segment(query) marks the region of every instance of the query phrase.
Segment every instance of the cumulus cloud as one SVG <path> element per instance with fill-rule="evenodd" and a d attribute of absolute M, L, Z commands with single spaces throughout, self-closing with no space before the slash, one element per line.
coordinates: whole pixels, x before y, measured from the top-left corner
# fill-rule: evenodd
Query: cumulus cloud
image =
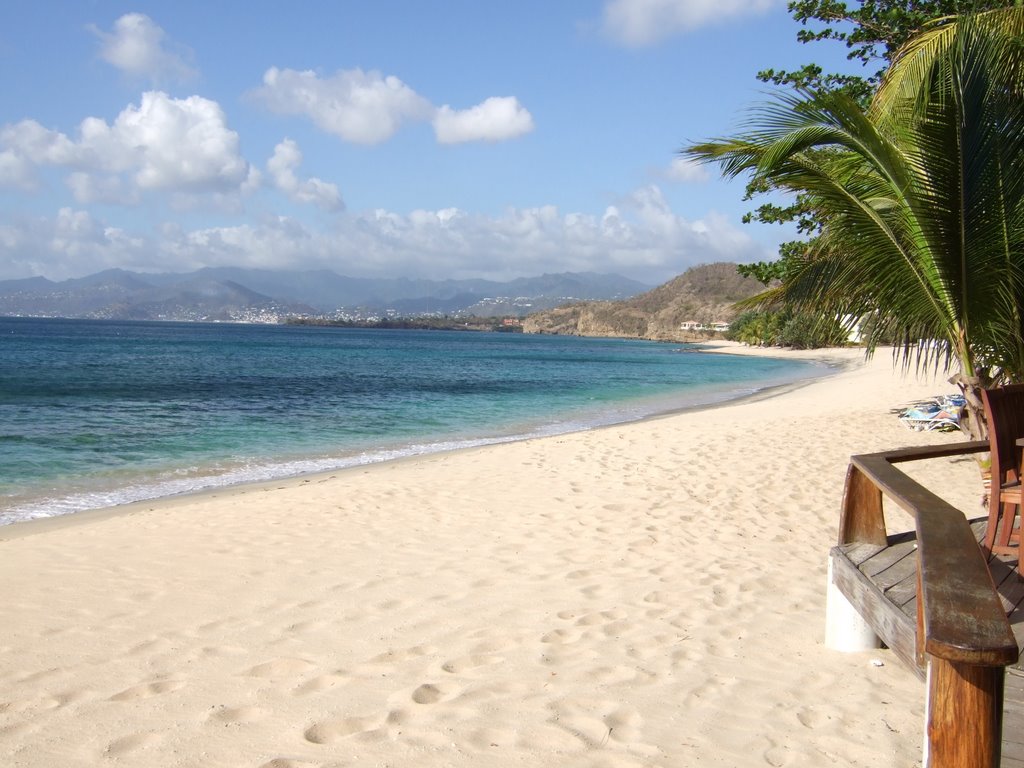
<path fill-rule="evenodd" d="M 0 187 L 8 187 L 17 188 L 28 191 L 33 190 L 38 187 L 34 166 L 22 155 L 10 149 L 0 150 Z"/>
<path fill-rule="evenodd" d="M 532 131 L 534 127 L 532 115 L 514 96 L 489 98 L 477 105 L 464 110 L 457 110 L 448 105 L 437 108 L 398 78 L 375 71 L 366 72 L 361 69 L 342 70 L 329 77 L 322 77 L 312 71 L 299 71 L 272 67 L 264 74 L 262 86 L 250 92 L 250 97 L 277 114 L 302 116 L 310 120 L 322 130 L 353 143 L 372 145 L 387 141 L 407 122 L 432 121 L 438 143 L 450 144 L 477 141 L 498 142 L 518 137 Z"/>
<path fill-rule="evenodd" d="M 316 177 L 300 181 L 294 172 L 302 162 L 302 155 L 296 143 L 290 139 L 285 139 L 276 146 L 273 155 L 267 162 L 267 169 L 275 186 L 297 202 L 314 204 L 328 211 L 340 211 L 345 207 L 336 185 L 324 182 Z"/>
<path fill-rule="evenodd" d="M 89 212 L 63 207 L 53 217 L 23 217 L 0 221 L 0 259 L 3 263 L 0 273 L 0 277 L 23 277 L 27 275 L 42 275 L 56 279 L 80 276 L 113 267 L 132 269 L 151 268 L 153 254 L 150 242 L 143 238 L 97 220 Z"/>
<path fill-rule="evenodd" d="M 79 202 L 136 202 L 142 192 L 161 190 L 187 194 L 236 192 L 252 178 L 249 164 L 238 154 L 239 136 L 228 127 L 224 113 L 216 102 L 197 96 L 177 100 L 158 90 L 144 93 L 139 104 L 127 106 L 111 124 L 94 116 L 81 121 L 78 140 L 45 128 L 31 119 L 0 127 L 0 182 L 23 187 L 33 179 L 27 169 L 54 166 L 69 169 L 67 184 Z"/>
<path fill-rule="evenodd" d="M 262 87 L 252 92 L 252 96 L 274 112 L 287 115 L 299 115 L 309 118 L 321 129 L 351 142 L 363 144 L 377 144 L 391 137 L 404 121 L 428 119 L 434 111 L 429 102 L 396 77 L 383 75 L 375 71 L 365 72 L 361 69 L 343 70 L 328 78 L 322 78 L 312 71 L 299 71 L 272 67 L 264 74 Z"/>
<path fill-rule="evenodd" d="M 197 187 L 222 188 L 236 186 L 244 181 L 248 173 L 248 165 L 238 154 L 239 135 L 228 128 L 224 113 L 216 102 L 197 96 L 176 100 L 161 92 L 144 93 L 139 107 L 127 107 L 109 127 L 101 121 L 83 122 L 82 141 L 101 152 L 107 165 L 115 164 L 110 152 L 134 154 L 135 179 L 140 188 Z"/>
<path fill-rule="evenodd" d="M 195 70 L 186 63 L 186 53 L 169 50 L 163 29 L 147 16 L 140 13 L 128 13 L 117 19 L 111 32 L 106 32 L 93 25 L 88 27 L 100 40 L 99 54 L 102 59 L 129 76 L 149 79 L 154 82 L 188 80 L 196 75 Z"/>
<path fill-rule="evenodd" d="M 603 12 L 602 26 L 605 34 L 613 40 L 626 46 L 637 47 L 654 44 L 678 34 L 696 29 L 734 16 L 759 14 L 781 4 L 778 0 L 607 0 Z"/>
<path fill-rule="evenodd" d="M 711 177 L 705 165 L 683 157 L 676 157 L 671 162 L 668 167 L 664 172 L 664 176 L 672 181 L 684 183 L 696 183 L 708 181 Z"/>
<path fill-rule="evenodd" d="M 54 278 L 82 275 L 113 265 L 158 272 L 170 264 L 181 270 L 223 265 L 299 269 L 327 268 L 356 277 L 406 276 L 438 279 L 479 277 L 500 280 L 546 272 L 575 271 L 617 272 L 655 285 L 695 264 L 718 260 L 751 261 L 771 256 L 724 216 L 711 213 L 694 220 L 674 214 L 656 185 L 636 190 L 598 214 L 560 211 L 555 205 L 510 209 L 495 217 L 451 208 L 400 213 L 382 210 L 334 215 L 328 229 L 316 229 L 292 217 L 272 216 L 238 226 L 218 226 L 189 230 L 170 223 L 147 235 L 130 234 L 76 211 L 61 212 L 56 221 L 17 222 L 0 215 L 0 256 L 0 278 L 25 276 L 24 264 L 34 264 L 32 272 Z M 286 149 L 278 157 L 287 159 Z"/>
<path fill-rule="evenodd" d="M 531 132 L 534 128 L 533 117 L 518 101 L 515 97 L 490 97 L 480 104 L 465 110 L 455 110 L 446 105 L 438 109 L 433 120 L 433 125 L 437 139 L 440 143 L 447 144 L 480 141 L 496 142 L 518 137 Z"/>
<path fill-rule="evenodd" d="M 41 165 L 66 165 L 74 162 L 78 150 L 64 134 L 46 128 L 33 120 L 24 120 L 17 123 L 0 126 L 0 185 L 25 190 L 32 190 L 38 187 L 37 167 Z"/>

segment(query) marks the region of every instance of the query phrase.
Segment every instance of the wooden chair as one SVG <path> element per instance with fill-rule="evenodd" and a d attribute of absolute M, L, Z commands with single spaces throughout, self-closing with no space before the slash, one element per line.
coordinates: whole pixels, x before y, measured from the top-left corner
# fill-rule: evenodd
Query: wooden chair
<path fill-rule="evenodd" d="M 1024 383 L 981 391 L 987 418 L 991 460 L 991 479 L 988 522 L 983 547 L 987 554 L 1019 554 L 1021 540 L 1020 529 L 1016 524 L 1022 500 L 1021 485 L 1021 470 L 1024 448 L 1018 446 L 1017 441 L 1024 436 Z"/>

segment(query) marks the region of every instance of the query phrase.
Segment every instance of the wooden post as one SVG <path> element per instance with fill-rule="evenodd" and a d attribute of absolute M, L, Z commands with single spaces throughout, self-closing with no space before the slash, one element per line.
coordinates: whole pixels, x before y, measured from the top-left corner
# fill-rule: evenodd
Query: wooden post
<path fill-rule="evenodd" d="M 1005 668 L 970 665 L 948 661 L 932 656 L 928 658 L 924 768 L 998 768 L 1000 762 L 1004 680 Z"/>
<path fill-rule="evenodd" d="M 871 479 L 864 474 L 852 461 L 848 468 L 841 512 L 839 532 L 839 544 L 854 543 L 869 543 L 884 547 L 888 544 L 883 511 L 882 492 Z"/>

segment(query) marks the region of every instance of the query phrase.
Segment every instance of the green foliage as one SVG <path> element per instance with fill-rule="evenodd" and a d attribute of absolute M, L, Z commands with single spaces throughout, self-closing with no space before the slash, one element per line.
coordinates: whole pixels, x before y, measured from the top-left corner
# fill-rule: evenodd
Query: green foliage
<path fill-rule="evenodd" d="M 686 153 L 692 158 L 717 162 L 727 177 L 748 173 L 776 187 L 808 196 L 821 230 L 813 244 L 791 260 L 784 283 L 763 293 L 759 302 L 828 317 L 873 315 L 869 349 L 888 337 L 902 341 L 901 360 L 926 365 L 957 360 L 963 377 L 973 386 L 1024 380 L 1024 45 L 1024 6 L 965 16 L 929 28 L 897 53 L 867 112 L 843 91 L 801 91 L 781 95 L 756 113 L 746 133 L 689 147 Z"/>
<path fill-rule="evenodd" d="M 751 277 L 756 279 L 766 287 L 770 285 L 773 281 L 781 281 L 784 275 L 784 272 L 780 265 L 779 260 L 774 262 L 758 262 L 754 263 L 737 265 L 737 272 L 744 277 Z"/>
<path fill-rule="evenodd" d="M 843 345 L 847 338 L 847 332 L 837 320 L 824 320 L 816 314 L 795 311 L 791 309 L 775 310 L 748 310 L 733 320 L 726 335 L 727 339 L 754 346 L 779 346 L 800 349 L 810 349 Z"/>
<path fill-rule="evenodd" d="M 802 43 L 829 41 L 841 43 L 848 49 L 847 59 L 870 70 L 864 75 L 824 72 L 819 64 L 810 63 L 792 71 L 765 69 L 756 75 L 762 82 L 808 91 L 841 90 L 863 107 L 867 107 L 893 57 L 900 48 L 931 24 L 943 24 L 941 20 L 954 15 L 1009 7 L 1020 4 L 1021 0 L 864 0 L 855 4 L 830 0 L 790 0 L 788 10 L 794 20 L 801 25 L 796 38 Z M 820 225 L 812 201 L 805 195 L 797 193 L 794 204 L 763 203 L 744 217 L 744 222 L 779 223 L 796 222 L 798 233 L 813 239 Z M 744 199 L 751 200 L 774 188 L 767 179 L 757 177 L 748 185 Z M 780 254 L 798 247 L 807 248 L 808 242 L 792 241 L 780 245 Z"/>
<path fill-rule="evenodd" d="M 726 334 L 726 339 L 753 346 L 769 346 L 773 344 L 779 329 L 777 320 L 782 313 L 753 310 L 749 310 L 736 317 L 730 324 L 729 330 Z"/>
<path fill-rule="evenodd" d="M 823 72 L 820 66 L 812 63 L 792 71 L 768 69 L 757 74 L 762 82 L 816 91 L 840 89 L 864 106 L 868 104 L 896 52 L 931 24 L 942 23 L 947 17 L 1010 7 L 1019 4 L 1018 0 L 865 0 L 854 5 L 834 0 L 790 0 L 788 9 L 794 20 L 801 25 L 796 38 L 802 43 L 825 41 L 841 42 L 848 50 L 847 59 L 875 70 L 864 76 Z M 811 29 L 809 24 L 822 25 Z"/>
<path fill-rule="evenodd" d="M 789 270 L 797 261 L 800 256 L 806 249 L 806 243 L 798 242 L 784 244 L 786 248 L 780 248 L 781 255 L 779 259 L 769 262 L 760 262 L 737 265 L 737 272 L 742 276 L 755 278 L 766 287 L 774 283 L 780 283 L 785 281 Z"/>
<path fill-rule="evenodd" d="M 845 344 L 848 335 L 845 330 L 837 320 L 825 319 L 818 315 L 806 312 L 796 312 L 789 317 L 783 325 L 778 342 L 781 346 L 799 349 L 811 349 L 825 347 L 841 346 Z"/>

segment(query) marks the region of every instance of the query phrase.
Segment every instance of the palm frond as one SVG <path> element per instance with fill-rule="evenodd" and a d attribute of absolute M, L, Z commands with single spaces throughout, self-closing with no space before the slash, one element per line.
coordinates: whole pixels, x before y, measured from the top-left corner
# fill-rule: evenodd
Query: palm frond
<path fill-rule="evenodd" d="M 683 151 L 694 159 L 718 163 L 727 177 L 749 173 L 777 188 L 803 194 L 813 207 L 821 230 L 812 247 L 793 261 L 784 284 L 751 300 L 833 314 L 870 313 L 875 331 L 869 346 L 882 336 L 899 339 L 897 355 L 904 363 L 935 364 L 954 357 L 968 378 L 983 370 L 996 379 L 1024 381 L 1024 8 L 1013 8 L 940 20 L 899 52 L 867 112 L 841 94 L 800 91 L 779 94 L 753 111 L 739 136 L 695 145 Z"/>

